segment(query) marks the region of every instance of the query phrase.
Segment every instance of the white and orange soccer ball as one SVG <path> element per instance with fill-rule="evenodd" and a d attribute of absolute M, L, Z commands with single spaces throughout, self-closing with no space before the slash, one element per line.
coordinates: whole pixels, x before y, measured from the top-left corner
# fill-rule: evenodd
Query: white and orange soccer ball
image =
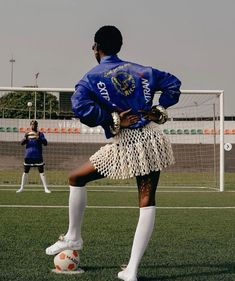
<path fill-rule="evenodd" d="M 64 272 L 74 271 L 78 270 L 80 263 L 80 259 L 78 251 L 72 250 L 64 250 L 56 255 L 54 258 L 55 271 Z"/>

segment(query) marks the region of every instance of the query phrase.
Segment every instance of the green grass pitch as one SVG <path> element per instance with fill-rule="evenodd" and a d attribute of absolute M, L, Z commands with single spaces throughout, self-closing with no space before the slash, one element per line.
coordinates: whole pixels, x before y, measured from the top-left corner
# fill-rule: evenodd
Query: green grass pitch
<path fill-rule="evenodd" d="M 81 266 L 86 272 L 80 275 L 60 275 L 52 273 L 53 265 L 53 257 L 45 255 L 45 248 L 56 241 L 59 234 L 66 232 L 68 223 L 68 189 L 61 187 L 60 189 L 53 187 L 51 194 L 45 194 L 42 187 L 26 186 L 26 192 L 15 194 L 16 187 L 0 186 L 0 281 L 64 281 L 71 281 L 75 280 L 84 281 L 115 281 L 121 264 L 127 263 L 138 218 L 137 197 L 136 189 L 132 187 L 103 186 L 94 184 L 88 187 L 88 207 L 85 213 L 82 233 L 84 241 L 84 249 L 80 252 Z M 138 281 L 235 281 L 235 229 L 234 225 L 235 209 L 235 195 L 234 182 L 230 182 L 232 187 L 224 192 L 196 189 L 167 189 L 159 188 L 157 195 L 157 212 L 155 228 L 149 245 L 140 265 Z"/>

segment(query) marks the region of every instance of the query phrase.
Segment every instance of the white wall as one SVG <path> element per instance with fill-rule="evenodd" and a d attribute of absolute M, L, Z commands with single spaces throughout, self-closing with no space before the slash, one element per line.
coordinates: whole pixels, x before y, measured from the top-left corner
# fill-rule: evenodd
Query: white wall
<path fill-rule="evenodd" d="M 82 124 L 81 124 L 79 120 L 73 119 L 75 120 L 38 120 L 39 124 L 39 128 L 60 128 L 80 128 L 80 134 L 70 133 L 45 133 L 46 137 L 48 141 L 63 142 L 89 142 L 93 143 L 100 142 L 108 142 L 112 140 L 106 140 L 101 127 L 90 128 Z M 213 121 L 170 121 L 161 126 L 162 129 L 166 128 L 171 129 L 213 129 Z M 172 143 L 214 143 L 214 135 L 168 135 Z M 22 127 L 26 128 L 29 127 L 30 120 L 26 119 L 0 119 L 0 127 L 17 127 L 18 129 Z M 23 137 L 25 133 L 6 133 L 0 132 L 0 141 L 20 141 Z M 235 121 L 224 121 L 224 129 L 235 129 Z M 235 134 L 231 135 L 224 135 L 224 140 L 226 144 L 226 142 L 235 143 Z M 216 143 L 220 142 L 219 141 L 219 135 L 216 136 Z M 216 128 L 219 129 L 219 122 L 216 123 Z"/>

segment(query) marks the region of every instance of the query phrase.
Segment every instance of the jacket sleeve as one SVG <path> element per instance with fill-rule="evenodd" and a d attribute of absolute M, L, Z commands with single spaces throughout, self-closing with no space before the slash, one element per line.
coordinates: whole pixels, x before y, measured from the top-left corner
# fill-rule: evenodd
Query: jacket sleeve
<path fill-rule="evenodd" d="M 113 124 L 113 121 L 111 113 L 104 109 L 96 100 L 95 95 L 91 90 L 84 86 L 80 84 L 79 84 L 75 87 L 75 91 L 71 98 L 72 105 L 72 109 L 75 115 L 75 116 L 79 118 L 81 122 L 88 126 L 92 127 L 99 126 L 106 127 Z"/>
<path fill-rule="evenodd" d="M 181 82 L 178 78 L 171 74 L 154 69 L 154 73 L 157 81 L 157 87 L 156 91 L 161 91 L 162 93 L 160 96 L 159 100 L 159 104 L 165 108 L 167 108 L 177 103 L 179 99 Z"/>
<path fill-rule="evenodd" d="M 42 144 L 46 146 L 48 143 L 46 139 L 44 134 L 40 132 L 39 133 L 39 142 L 40 140 Z"/>
<path fill-rule="evenodd" d="M 27 143 L 28 139 L 28 133 L 26 133 L 24 137 L 21 141 L 20 143 L 21 145 L 25 145 Z"/>

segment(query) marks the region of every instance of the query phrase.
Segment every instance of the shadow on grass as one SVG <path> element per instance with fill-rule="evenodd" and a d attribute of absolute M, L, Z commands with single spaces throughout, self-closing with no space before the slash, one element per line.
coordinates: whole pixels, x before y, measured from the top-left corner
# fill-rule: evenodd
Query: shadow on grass
<path fill-rule="evenodd" d="M 159 265 L 155 267 L 151 266 L 145 267 L 141 267 L 146 270 L 150 270 L 154 269 L 157 271 L 161 270 L 162 271 L 168 271 L 168 273 L 156 273 L 156 277 L 147 277 L 139 276 L 137 281 L 153 281 L 176 280 L 181 280 L 181 277 L 184 281 L 187 276 L 189 280 L 198 280 L 197 277 L 205 277 L 209 280 L 226 280 L 224 279 L 214 279 L 213 276 L 224 275 L 228 275 L 235 274 L 235 263 L 213 264 L 209 264 L 204 263 L 200 264 L 192 264 L 170 265 Z M 177 273 L 178 270 L 181 273 Z M 227 276 L 232 277 L 233 276 Z M 233 279 L 228 279 L 231 280 Z"/>
<path fill-rule="evenodd" d="M 170 280 L 168 281 L 175 280 L 186 280 L 185 278 L 190 281 L 192 280 L 194 281 L 201 277 L 205 279 L 202 280 L 214 280 L 212 281 L 221 280 L 233 280 L 231 275 L 235 273 L 235 263 L 213 264 L 201 263 L 203 264 L 189 264 L 169 265 L 147 266 L 142 266 L 141 269 L 145 271 L 150 271 L 150 276 L 144 276 L 140 274 L 138 277 L 138 281 L 165 281 Z M 81 267 L 86 271 L 84 272 L 97 273 L 104 269 L 118 269 L 117 266 L 105 266 L 87 266 Z M 154 271 L 156 273 L 156 277 L 149 277 L 152 275 Z M 218 276 L 218 279 L 215 277 Z"/>

